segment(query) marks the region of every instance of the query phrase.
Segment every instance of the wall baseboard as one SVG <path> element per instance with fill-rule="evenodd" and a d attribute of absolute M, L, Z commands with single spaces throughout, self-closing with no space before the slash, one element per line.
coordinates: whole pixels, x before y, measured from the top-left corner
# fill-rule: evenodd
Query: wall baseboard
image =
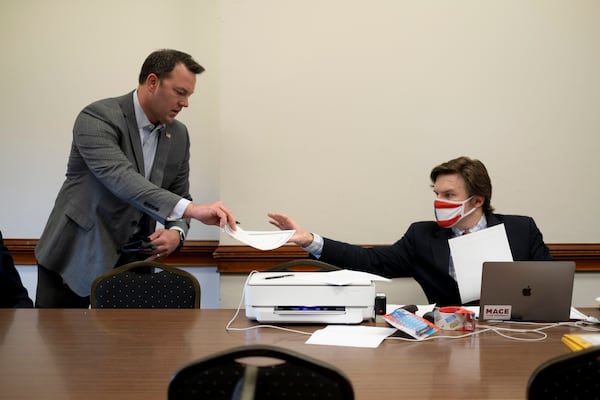
<path fill-rule="evenodd" d="M 260 251 L 248 246 L 234 245 L 219 245 L 219 241 L 187 240 L 179 252 L 174 253 L 162 261 L 168 264 L 183 266 L 217 266 L 217 271 L 221 273 L 248 273 L 254 270 L 261 271 L 272 267 L 289 260 L 307 258 L 307 254 L 300 247 L 293 245 L 286 245 L 272 251 Z M 578 272 L 600 272 L 600 243 L 556 243 L 547 245 L 551 253 L 556 260 L 567 260 L 576 262 Z M 4 239 L 4 243 L 12 255 L 16 265 L 36 265 L 34 251 L 38 239 Z M 374 245 L 362 245 L 367 248 Z"/>

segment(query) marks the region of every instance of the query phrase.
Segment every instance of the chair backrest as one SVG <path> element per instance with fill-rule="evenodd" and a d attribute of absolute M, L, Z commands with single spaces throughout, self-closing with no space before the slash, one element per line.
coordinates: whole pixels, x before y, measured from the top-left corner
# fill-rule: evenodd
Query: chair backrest
<path fill-rule="evenodd" d="M 304 272 L 311 272 L 330 271 L 339 270 L 340 268 L 322 261 L 313 259 L 298 259 L 285 262 L 274 267 L 267 269 L 267 271 L 281 271 Z"/>
<path fill-rule="evenodd" d="M 197 279 L 190 273 L 158 262 L 150 261 L 137 261 L 113 269 L 95 279 L 92 285 L 90 301 L 93 308 L 200 308 L 200 285 Z"/>
<path fill-rule="evenodd" d="M 530 377 L 527 387 L 527 398 L 531 400 L 542 399 L 600 399 L 600 346 L 595 346 L 590 348 L 573 352 L 550 359 L 537 367 Z"/>
<path fill-rule="evenodd" d="M 233 348 L 202 359 L 182 368 L 173 375 L 168 390 L 168 400 L 208 399 L 215 400 L 228 399 L 242 400 L 293 399 L 325 399 L 354 400 L 354 393 L 350 380 L 336 367 L 290 350 L 268 345 L 253 345 Z"/>

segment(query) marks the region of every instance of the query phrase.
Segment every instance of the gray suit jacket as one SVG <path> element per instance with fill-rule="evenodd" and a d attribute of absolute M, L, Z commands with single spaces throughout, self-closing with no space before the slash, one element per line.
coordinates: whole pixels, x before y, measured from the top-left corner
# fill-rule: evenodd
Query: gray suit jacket
<path fill-rule="evenodd" d="M 168 228 L 177 224 L 187 233 L 190 221 L 165 221 L 177 202 L 183 197 L 192 200 L 189 191 L 189 137 L 187 129 L 182 123 L 175 121 L 167 126 L 159 139 L 150 181 L 144 177 L 144 165 L 142 148 L 134 110 L 132 92 L 124 96 L 97 101 L 83 109 L 75 121 L 73 132 L 73 141 L 67 167 L 66 178 L 59 192 L 53 209 L 35 251 L 38 264 L 59 273 L 74 292 L 82 296 L 89 295 L 92 282 L 97 276 L 114 267 L 120 255 L 119 250 L 135 232 L 146 235 L 155 229 L 157 220 Z"/>

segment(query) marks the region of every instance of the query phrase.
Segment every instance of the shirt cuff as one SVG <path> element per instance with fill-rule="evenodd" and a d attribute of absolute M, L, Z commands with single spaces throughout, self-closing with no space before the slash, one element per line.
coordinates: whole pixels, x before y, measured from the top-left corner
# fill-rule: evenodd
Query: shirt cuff
<path fill-rule="evenodd" d="M 171 230 L 175 230 L 179 231 L 182 235 L 182 237 L 184 240 L 186 235 L 185 232 L 181 227 L 177 226 L 172 226 L 167 229 Z"/>
<path fill-rule="evenodd" d="M 185 210 L 191 202 L 190 200 L 183 198 L 175 205 L 175 206 L 171 212 L 167 217 L 166 220 L 169 221 L 173 221 L 177 220 L 182 219 Z"/>
<path fill-rule="evenodd" d="M 308 252 L 316 258 L 319 259 L 321 256 L 324 243 L 323 239 L 320 235 L 313 233 L 313 241 L 307 246 L 302 248 Z"/>

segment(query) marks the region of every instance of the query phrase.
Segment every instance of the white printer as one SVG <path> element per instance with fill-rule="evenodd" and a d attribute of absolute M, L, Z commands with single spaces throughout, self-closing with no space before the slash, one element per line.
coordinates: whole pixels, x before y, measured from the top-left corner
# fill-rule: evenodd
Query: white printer
<path fill-rule="evenodd" d="M 248 280 L 245 287 L 245 308 L 247 318 L 260 322 L 271 323 L 315 323 L 338 324 L 357 324 L 375 318 L 374 305 L 376 289 L 372 278 L 383 280 L 388 280 L 371 274 L 355 271 L 342 270 L 327 272 L 261 272 L 253 273 Z"/>

